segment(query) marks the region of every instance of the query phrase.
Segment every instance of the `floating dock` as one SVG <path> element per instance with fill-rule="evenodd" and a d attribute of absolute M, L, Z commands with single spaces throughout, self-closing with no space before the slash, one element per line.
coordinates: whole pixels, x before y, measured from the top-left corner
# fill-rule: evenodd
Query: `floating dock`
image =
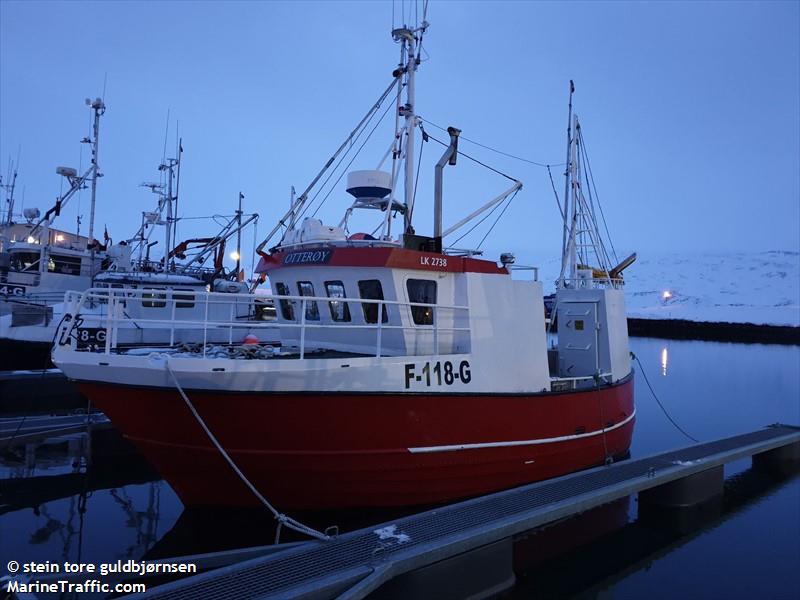
<path fill-rule="evenodd" d="M 88 415 L 84 414 L 53 416 L 49 415 L 0 418 L 0 448 L 40 441 L 61 436 L 83 433 L 92 430 L 97 430 L 111 428 L 111 423 L 103 413 L 92 413 Z"/>
<path fill-rule="evenodd" d="M 171 600 L 202 598 L 358 599 L 373 594 L 381 598 L 435 597 L 439 598 L 490 597 L 514 585 L 512 565 L 512 545 L 514 536 L 638 492 L 640 500 L 663 506 L 686 507 L 699 505 L 723 493 L 724 464 L 751 456 L 759 468 L 795 464 L 800 460 L 800 428 L 777 424 L 764 429 L 643 458 L 616 463 L 446 506 L 369 528 L 346 533 L 327 541 L 306 543 L 158 587 L 128 598 Z"/>

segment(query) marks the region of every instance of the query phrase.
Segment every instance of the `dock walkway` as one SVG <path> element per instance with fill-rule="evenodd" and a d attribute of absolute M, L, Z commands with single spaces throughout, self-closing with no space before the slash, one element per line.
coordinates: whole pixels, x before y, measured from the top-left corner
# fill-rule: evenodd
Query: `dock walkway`
<path fill-rule="evenodd" d="M 20 445 L 66 435 L 86 432 L 88 427 L 95 429 L 111 428 L 111 424 L 107 417 L 101 413 L 91 413 L 88 417 L 84 414 L 66 415 L 41 415 L 7 418 L 0 418 L 0 449 L 12 445 Z"/>
<path fill-rule="evenodd" d="M 694 480 L 699 483 L 700 495 L 717 492 L 709 489 L 709 481 L 719 479 L 719 492 L 722 485 L 722 468 L 726 463 L 771 451 L 789 450 L 794 458 L 800 445 L 800 428 L 784 425 L 773 425 L 764 429 L 643 458 L 616 463 L 446 506 L 372 527 L 343 534 L 329 541 L 305 543 L 292 548 L 154 588 L 144 594 L 130 597 L 166 600 L 232 598 L 362 598 L 381 587 L 381 596 L 398 597 L 390 588 L 399 579 L 460 558 L 506 543 L 509 555 L 513 536 L 634 493 L 666 491 L 674 497 L 674 482 Z M 460 563 L 460 574 L 472 568 L 468 560 Z M 448 585 L 456 585 L 454 578 L 449 577 Z"/>

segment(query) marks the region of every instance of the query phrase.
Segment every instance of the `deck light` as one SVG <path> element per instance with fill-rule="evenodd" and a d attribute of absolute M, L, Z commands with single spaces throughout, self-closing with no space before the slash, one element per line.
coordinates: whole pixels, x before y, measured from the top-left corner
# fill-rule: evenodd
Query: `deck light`
<path fill-rule="evenodd" d="M 665 301 L 670 299 L 673 295 L 671 291 L 667 290 L 664 290 L 662 294 L 662 299 Z"/>
<path fill-rule="evenodd" d="M 238 252 L 234 251 L 229 255 L 232 260 L 237 261 L 240 259 L 240 255 Z"/>

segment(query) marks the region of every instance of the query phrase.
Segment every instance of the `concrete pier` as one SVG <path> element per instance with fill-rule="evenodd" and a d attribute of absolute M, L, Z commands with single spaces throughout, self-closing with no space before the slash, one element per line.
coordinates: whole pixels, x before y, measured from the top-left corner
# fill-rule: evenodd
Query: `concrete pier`
<path fill-rule="evenodd" d="M 753 465 L 755 468 L 783 473 L 789 471 L 800 468 L 800 441 L 792 444 L 788 444 L 765 452 L 754 454 L 752 458 Z"/>
<path fill-rule="evenodd" d="M 724 467 L 720 465 L 670 482 L 641 492 L 639 496 L 640 503 L 647 503 L 662 507 L 681 508 L 692 507 L 706 502 L 723 494 L 724 484 Z"/>
<path fill-rule="evenodd" d="M 382 600 L 405 600 L 411 598 L 435 598 L 439 600 L 480 600 L 494 597 L 513 587 L 516 579 L 513 569 L 513 545 L 511 537 L 452 557 L 404 574 L 392 579 L 375 591 L 374 595 Z M 341 599 L 347 598 L 348 594 L 344 594 Z"/>

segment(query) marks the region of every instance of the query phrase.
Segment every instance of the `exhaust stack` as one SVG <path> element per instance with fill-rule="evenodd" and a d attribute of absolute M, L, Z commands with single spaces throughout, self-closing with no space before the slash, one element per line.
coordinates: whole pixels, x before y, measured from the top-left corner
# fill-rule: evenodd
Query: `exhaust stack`
<path fill-rule="evenodd" d="M 435 169 L 434 210 L 434 222 L 433 235 L 434 239 L 439 240 L 439 245 L 441 244 L 442 232 L 442 204 L 443 170 L 446 163 L 452 166 L 456 164 L 458 140 L 461 130 L 454 127 L 448 127 L 448 132 L 450 136 L 450 144 L 443 155 L 437 163 Z"/>

